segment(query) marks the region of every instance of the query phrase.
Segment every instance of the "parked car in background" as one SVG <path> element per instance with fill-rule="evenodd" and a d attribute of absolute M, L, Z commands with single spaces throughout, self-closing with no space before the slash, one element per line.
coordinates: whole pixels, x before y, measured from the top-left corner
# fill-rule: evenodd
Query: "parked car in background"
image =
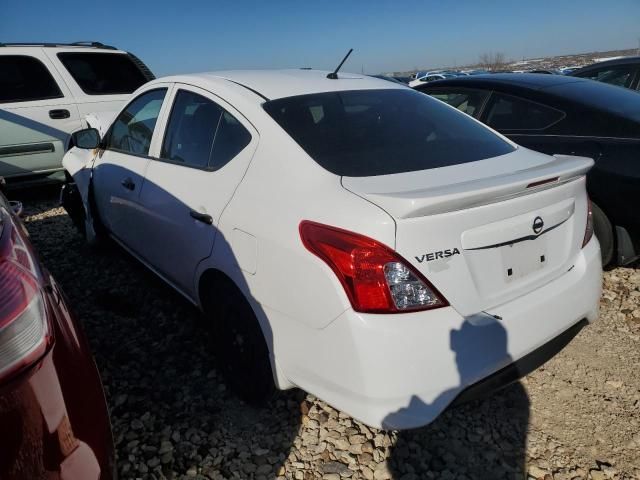
<path fill-rule="evenodd" d="M 406 83 L 405 83 L 398 79 L 398 78 L 386 75 L 378 74 L 380 75 L 371 75 L 372 77 L 381 79 L 396 83 L 401 84 L 406 86 Z"/>
<path fill-rule="evenodd" d="M 5 177 L 9 184 L 46 181 L 50 176 L 59 177 L 62 169 L 61 161 L 64 153 L 69 147 L 70 133 L 88 126 L 84 116 L 90 113 L 116 111 L 120 109 L 130 93 L 154 77 L 148 68 L 134 55 L 100 43 L 81 42 L 72 44 L 0 44 L 0 175 Z"/>
<path fill-rule="evenodd" d="M 640 253 L 640 210 L 631 207 L 638 204 L 640 188 L 640 163 L 637 156 L 640 151 L 640 94 L 608 85 L 568 76 L 525 74 L 495 74 L 488 76 L 478 76 L 445 80 L 418 87 L 420 91 L 427 93 L 473 116 L 523 146 L 549 154 L 572 154 L 586 156 L 595 159 L 595 166 L 588 175 L 588 190 L 593 203 L 596 234 L 600 240 L 604 264 L 626 264 L 635 260 Z"/>
<path fill-rule="evenodd" d="M 412 81 L 408 85 L 411 87 L 415 87 L 422 84 L 427 83 L 438 80 L 449 78 L 454 78 L 459 75 L 448 73 L 435 73 L 422 77 L 418 78 Z"/>
<path fill-rule="evenodd" d="M 585 78 L 618 86 L 627 88 L 633 90 L 640 90 L 640 55 L 633 57 L 624 57 L 596 63 L 574 71 L 571 75 L 575 77 Z"/>
<path fill-rule="evenodd" d="M 579 157 L 551 157 L 516 146 L 480 123 L 438 101 L 396 83 L 361 75 L 306 70 L 218 72 L 170 77 L 153 81 L 138 90 L 102 138 L 92 129 L 76 133 L 76 145 L 63 159 L 70 181 L 63 189 L 63 203 L 89 241 L 109 235 L 205 312 L 214 329 L 213 344 L 227 384 L 251 402 L 265 399 L 277 388 L 301 387 L 369 425 L 388 428 L 413 428 L 430 422 L 457 398 L 469 398 L 522 376 L 558 351 L 587 322 L 597 317 L 601 280 L 600 246 L 593 236 L 584 176 L 594 161 Z"/>
<path fill-rule="evenodd" d="M 110 480 L 114 470 L 113 446 L 108 413 L 100 378 L 83 332 L 67 306 L 65 297 L 51 275 L 40 263 L 29 241 L 25 228 L 14 211 L 20 208 L 19 203 L 10 204 L 0 191 L 0 424 L 2 431 L 0 458 L 0 478 L 16 480 L 50 479 L 73 480 Z"/>

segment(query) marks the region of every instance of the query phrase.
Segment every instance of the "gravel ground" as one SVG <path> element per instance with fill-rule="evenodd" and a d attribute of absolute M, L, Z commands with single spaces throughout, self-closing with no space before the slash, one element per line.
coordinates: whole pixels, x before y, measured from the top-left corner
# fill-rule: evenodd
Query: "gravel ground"
<path fill-rule="evenodd" d="M 448 411 L 428 427 L 408 432 L 387 432 L 370 429 L 310 395 L 297 390 L 279 393 L 265 409 L 254 409 L 241 403 L 227 390 L 216 370 L 206 329 L 196 310 L 117 246 L 96 254 L 86 248 L 63 210 L 50 197 L 26 201 L 26 224 L 44 261 L 65 290 L 90 339 L 103 380 L 110 408 L 121 478 L 169 479 L 278 478 L 297 479 L 463 479 L 640 479 L 640 269 L 620 268 L 606 273 L 600 321 L 583 330 L 563 352 L 534 373 L 490 398 Z"/>

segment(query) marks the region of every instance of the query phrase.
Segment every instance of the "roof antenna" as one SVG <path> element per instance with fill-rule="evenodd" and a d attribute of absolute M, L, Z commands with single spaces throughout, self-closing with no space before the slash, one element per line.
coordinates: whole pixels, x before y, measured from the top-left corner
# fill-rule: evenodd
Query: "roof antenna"
<path fill-rule="evenodd" d="M 348 52 L 335 70 L 335 71 L 328 74 L 327 74 L 326 78 L 331 79 L 338 79 L 338 75 L 337 74 L 340 69 L 352 52 L 354 48 L 351 48 Z"/>

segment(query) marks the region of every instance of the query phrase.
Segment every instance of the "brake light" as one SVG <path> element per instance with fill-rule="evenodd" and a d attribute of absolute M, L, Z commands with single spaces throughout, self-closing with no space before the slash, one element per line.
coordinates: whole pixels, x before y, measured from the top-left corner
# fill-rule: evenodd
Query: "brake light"
<path fill-rule="evenodd" d="M 0 380 L 4 379 L 36 361 L 45 352 L 49 339 L 49 334 L 45 311 L 44 300 L 37 281 L 29 267 L 33 267 L 31 254 L 11 223 L 7 223 L 4 238 L 0 243 Z M 2 237 L 2 226 L 0 222 L 0 237 Z"/>
<path fill-rule="evenodd" d="M 320 258 L 335 272 L 345 291 L 355 311 L 371 313 L 395 313 L 420 311 L 449 305 L 439 292 L 414 268 L 398 254 L 386 246 L 368 237 L 341 229 L 309 221 L 302 221 L 299 228 L 302 241 L 306 248 Z"/>
<path fill-rule="evenodd" d="M 586 246 L 592 237 L 594 232 L 593 221 L 592 203 L 590 199 L 591 198 L 587 198 L 588 204 L 587 220 L 585 232 L 582 247 Z"/>

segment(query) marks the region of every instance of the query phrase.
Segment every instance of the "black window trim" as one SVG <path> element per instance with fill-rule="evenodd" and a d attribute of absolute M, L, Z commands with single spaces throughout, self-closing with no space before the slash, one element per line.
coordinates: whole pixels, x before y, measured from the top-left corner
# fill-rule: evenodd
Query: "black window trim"
<path fill-rule="evenodd" d="M 165 144 L 168 127 L 175 107 L 178 94 L 182 91 L 197 95 L 211 102 L 220 108 L 222 112 L 217 124 L 212 143 L 212 147 L 215 146 L 215 142 L 223 115 L 226 112 L 238 121 L 249 134 L 250 136 L 250 140 L 247 144 L 236 156 L 242 152 L 246 147 L 250 145 L 254 137 L 251 131 L 237 119 L 237 116 L 233 114 L 217 102 L 214 101 L 198 92 L 193 91 L 189 89 L 182 88 L 176 85 L 172 97 L 172 103 L 170 111 L 164 126 L 164 130 L 161 144 L 160 145 L 160 154 L 162 154 L 162 150 Z M 211 160 L 211 155 L 205 167 L 198 166 L 163 158 L 159 156 L 160 157 L 148 157 L 154 160 L 183 167 L 209 172 L 214 172 L 222 169 L 231 162 L 228 162 L 216 169 L 208 164 Z M 187 84 L 186 86 L 191 86 Z"/>
<path fill-rule="evenodd" d="M 65 51 L 56 53 L 56 57 L 58 61 L 77 86 L 80 88 L 85 95 L 97 97 L 105 96 L 124 95 L 129 95 L 134 92 L 106 93 L 95 93 L 87 92 L 83 86 L 77 81 L 75 77 L 65 64 L 61 55 L 74 54 L 82 54 L 111 55 L 121 55 L 127 57 L 139 71 L 146 81 L 150 81 L 147 74 L 143 70 L 127 52 L 91 51 L 81 51 L 77 52 L 73 51 Z M 145 85 L 143 84 L 139 86 Z"/>
<path fill-rule="evenodd" d="M 478 119 L 494 130 L 507 133 L 520 132 L 542 132 L 557 124 L 566 118 L 567 115 L 565 111 L 556 108 L 516 94 L 502 92 L 494 89 L 488 98 L 480 117 Z M 506 97 L 510 97 L 530 103 L 560 113 L 561 115 L 558 119 L 541 128 L 533 129 L 535 128 L 524 128 L 506 129 L 504 128 L 498 129 L 492 126 L 488 122 L 488 117 L 490 102 L 495 97 L 500 95 Z"/>
<path fill-rule="evenodd" d="M 7 55 L 2 55 L 2 57 L 19 57 L 28 58 L 33 60 L 40 64 L 43 68 L 49 75 L 54 84 L 58 90 L 59 95 L 43 97 L 39 97 L 35 99 L 21 100 L 4 101 L 0 100 L 0 104 L 22 103 L 33 102 L 39 102 L 45 100 L 50 100 L 55 99 L 66 98 L 63 91 L 60 87 L 60 85 L 53 74 L 50 68 L 40 59 L 36 57 L 31 55 L 19 54 L 9 54 Z"/>
<path fill-rule="evenodd" d="M 483 101 L 478 110 L 477 116 L 475 115 L 469 115 L 473 118 L 480 121 L 482 117 L 486 107 L 490 100 L 493 95 L 494 91 L 490 89 L 478 88 L 479 87 L 461 86 L 462 87 L 454 86 L 446 86 L 436 86 L 427 90 L 427 91 L 423 93 L 427 93 L 433 97 L 432 93 L 436 93 L 446 91 L 450 92 L 455 91 L 476 91 L 486 93 L 486 97 Z M 454 107 L 451 105 L 454 109 L 458 107 Z"/>
<path fill-rule="evenodd" d="M 148 154 L 146 155 L 133 153 L 115 148 L 106 148 L 111 136 L 113 127 L 121 114 L 134 102 L 139 98 L 144 95 L 154 91 L 165 90 L 165 97 L 164 97 L 160 112 L 162 111 L 162 108 L 167 97 L 166 94 L 168 93 L 170 86 L 161 86 L 163 87 L 153 88 L 141 92 L 126 105 L 118 114 L 114 119 L 107 132 L 101 142 L 100 149 L 106 151 L 112 151 L 114 152 L 146 159 L 152 159 L 156 158 Z M 154 128 L 154 134 L 155 132 L 155 127 Z M 152 138 L 153 140 L 153 133 Z"/>

